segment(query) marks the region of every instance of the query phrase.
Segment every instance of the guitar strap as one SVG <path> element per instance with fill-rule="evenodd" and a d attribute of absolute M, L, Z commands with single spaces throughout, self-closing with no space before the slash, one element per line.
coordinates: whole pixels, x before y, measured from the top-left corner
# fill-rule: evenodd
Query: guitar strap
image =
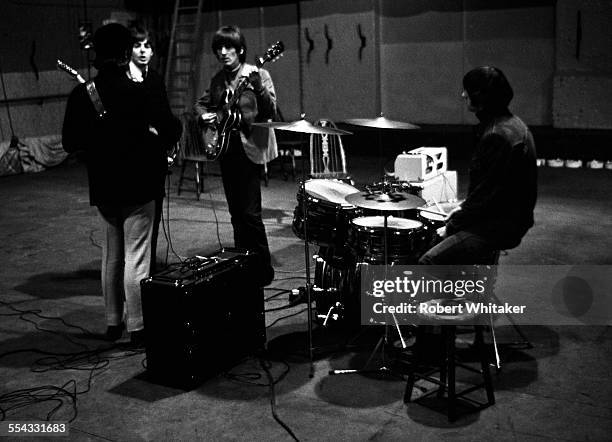
<path fill-rule="evenodd" d="M 89 97 L 98 115 L 98 118 L 101 119 L 105 116 L 107 112 L 103 104 L 97 89 L 93 80 L 86 82 L 86 88 Z"/>

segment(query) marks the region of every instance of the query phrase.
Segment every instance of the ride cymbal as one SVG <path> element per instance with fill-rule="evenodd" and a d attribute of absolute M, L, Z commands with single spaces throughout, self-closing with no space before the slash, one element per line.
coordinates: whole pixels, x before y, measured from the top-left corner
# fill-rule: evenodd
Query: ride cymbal
<path fill-rule="evenodd" d="M 252 126 L 264 127 L 281 130 L 295 132 L 311 134 L 344 135 L 348 135 L 353 134 L 350 132 L 330 127 L 316 126 L 305 120 L 301 119 L 293 122 L 267 122 L 253 123 Z"/>
<path fill-rule="evenodd" d="M 390 120 L 382 116 L 371 119 L 361 118 L 355 119 L 351 119 L 343 120 L 342 123 L 358 126 L 375 128 L 384 129 L 404 129 L 406 130 L 419 129 L 420 127 L 411 123 L 398 121 Z"/>

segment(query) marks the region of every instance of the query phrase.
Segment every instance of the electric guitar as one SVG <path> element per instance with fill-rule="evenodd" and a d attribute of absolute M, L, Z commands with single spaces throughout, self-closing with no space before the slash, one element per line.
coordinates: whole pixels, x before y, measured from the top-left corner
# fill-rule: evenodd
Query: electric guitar
<path fill-rule="evenodd" d="M 219 160 L 227 151 L 229 146 L 230 132 L 235 129 L 238 129 L 242 119 L 242 116 L 237 105 L 241 95 L 247 88 L 249 84 L 248 78 L 242 78 L 234 91 L 227 89 L 222 96 L 221 103 L 217 110 L 217 122 L 213 124 L 204 124 L 202 130 L 202 138 L 205 154 L 209 160 Z M 284 46 L 282 42 L 278 41 L 268 49 L 262 57 L 258 57 L 255 62 L 256 66 L 260 69 L 265 64 L 270 61 L 274 62 L 281 56 L 284 50 Z"/>
<path fill-rule="evenodd" d="M 58 59 L 56 63 L 58 68 L 64 71 L 70 75 L 76 80 L 80 83 L 82 84 L 86 82 L 85 80 L 76 70 L 65 63 Z"/>

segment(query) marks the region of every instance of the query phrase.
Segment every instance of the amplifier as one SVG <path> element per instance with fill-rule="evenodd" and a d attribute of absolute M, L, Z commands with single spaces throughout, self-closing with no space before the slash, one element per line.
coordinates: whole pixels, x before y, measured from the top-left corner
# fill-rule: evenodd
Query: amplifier
<path fill-rule="evenodd" d="M 430 179 L 447 171 L 447 149 L 444 147 L 421 147 L 401 154 L 397 156 L 394 164 L 395 176 L 399 181 L 422 181 Z"/>
<path fill-rule="evenodd" d="M 205 380 L 231 367 L 245 357 L 264 348 L 266 340 L 263 290 L 254 283 L 254 255 L 243 250 L 226 248 L 206 257 L 197 256 L 173 265 L 141 282 L 143 314 L 146 340 L 147 378 L 153 382 L 189 390 L 197 387 Z"/>

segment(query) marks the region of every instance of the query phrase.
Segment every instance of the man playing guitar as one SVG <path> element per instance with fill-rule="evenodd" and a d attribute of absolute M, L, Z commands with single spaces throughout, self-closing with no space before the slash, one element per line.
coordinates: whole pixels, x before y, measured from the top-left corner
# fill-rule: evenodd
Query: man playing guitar
<path fill-rule="evenodd" d="M 276 109 L 276 99 L 274 86 L 270 74 L 265 70 L 245 62 L 247 49 L 245 38 L 237 26 L 224 26 L 217 31 L 212 40 L 212 50 L 223 67 L 213 76 L 208 91 L 196 101 L 194 108 L 201 126 L 217 125 L 224 117 L 222 112 L 233 111 L 239 115 L 239 124 L 229 132 L 229 142 L 227 150 L 220 159 L 220 165 L 224 189 L 234 232 L 235 247 L 250 249 L 259 255 L 261 266 L 257 274 L 262 275 L 258 285 L 264 286 L 270 283 L 274 276 L 265 228 L 262 218 L 260 179 L 261 165 L 274 159 L 277 155 L 276 143 L 273 131 L 266 128 L 250 126 L 254 122 L 267 121 L 274 116 Z M 236 101 L 234 110 L 223 108 L 233 92 L 246 77 L 249 84 Z"/>

